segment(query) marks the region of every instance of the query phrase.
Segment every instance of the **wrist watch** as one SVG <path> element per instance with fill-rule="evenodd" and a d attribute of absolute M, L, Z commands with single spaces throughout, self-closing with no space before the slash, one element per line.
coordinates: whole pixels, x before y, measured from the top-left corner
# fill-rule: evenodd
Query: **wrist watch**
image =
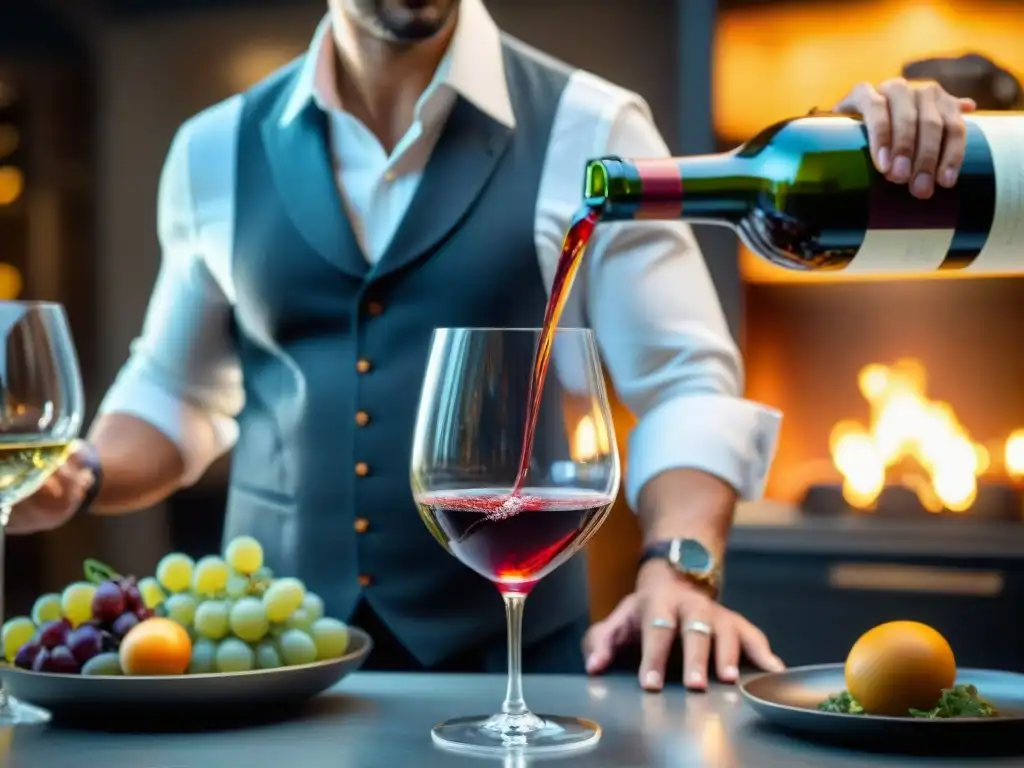
<path fill-rule="evenodd" d="M 696 539 L 675 538 L 667 540 L 653 542 L 644 549 L 640 559 L 640 566 L 652 559 L 663 559 L 683 577 L 709 590 L 716 597 L 720 587 L 721 565 L 719 560 L 706 546 Z"/>
<path fill-rule="evenodd" d="M 97 450 L 90 444 L 82 441 L 77 452 L 77 459 L 92 472 L 94 480 L 85 495 L 75 514 L 79 514 L 88 511 L 100 492 L 103 476 L 102 468 Z"/>

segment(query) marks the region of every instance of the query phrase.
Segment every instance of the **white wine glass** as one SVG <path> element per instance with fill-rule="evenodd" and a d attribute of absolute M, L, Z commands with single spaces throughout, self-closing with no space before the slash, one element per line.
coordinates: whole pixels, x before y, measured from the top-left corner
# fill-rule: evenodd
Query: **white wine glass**
<path fill-rule="evenodd" d="M 3 616 L 3 533 L 14 505 L 35 493 L 66 459 L 81 428 L 84 416 L 84 394 L 76 351 L 65 312 L 60 304 L 45 302 L 2 301 L 0 305 L 0 480 L 0 620 Z M 0 728 L 45 723 L 51 718 L 47 711 L 9 697 L 0 681 Z"/>

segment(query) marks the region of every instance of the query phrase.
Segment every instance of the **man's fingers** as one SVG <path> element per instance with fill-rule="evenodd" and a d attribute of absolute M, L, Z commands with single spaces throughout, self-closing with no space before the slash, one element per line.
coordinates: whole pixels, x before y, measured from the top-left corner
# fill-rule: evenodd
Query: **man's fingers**
<path fill-rule="evenodd" d="M 585 668 L 587 674 L 592 675 L 598 675 L 605 671 L 614 657 L 610 644 L 604 644 L 597 647 L 586 655 Z"/>
<path fill-rule="evenodd" d="M 785 670 L 785 664 L 772 652 L 769 641 L 762 631 L 742 617 L 736 615 L 736 624 L 742 649 L 753 663 L 758 667 L 766 671 L 775 672 Z"/>
<path fill-rule="evenodd" d="M 972 98 L 957 98 L 957 105 L 962 113 L 969 113 L 977 110 L 977 103 Z"/>
<path fill-rule="evenodd" d="M 723 612 L 723 618 L 715 627 L 714 644 L 716 668 L 716 674 L 720 681 L 731 683 L 737 681 L 739 674 L 738 668 L 740 657 L 740 640 L 734 615 L 729 612 Z"/>
<path fill-rule="evenodd" d="M 39 531 L 46 530 L 52 527 L 47 515 L 35 507 L 28 508 L 24 505 L 17 505 L 13 509 L 9 520 L 5 528 L 5 532 L 13 535 L 34 533 Z"/>
<path fill-rule="evenodd" d="M 892 164 L 887 178 L 896 183 L 906 183 L 910 181 L 915 153 L 918 125 L 917 103 L 916 96 L 907 82 L 900 77 L 883 83 L 879 90 L 887 101 L 892 138 L 891 145 Z"/>
<path fill-rule="evenodd" d="M 34 525 L 32 520 L 25 519 L 24 515 L 19 515 L 14 512 L 4 529 L 5 534 L 10 535 L 17 535 L 34 533 L 40 530 L 39 526 Z"/>
<path fill-rule="evenodd" d="M 710 610 L 689 610 L 684 617 L 682 628 L 684 685 L 691 690 L 706 690 L 708 679 L 708 670 L 711 646 L 712 619 Z M 711 608 L 710 604 L 706 607 Z"/>
<path fill-rule="evenodd" d="M 62 486 L 62 493 L 66 492 L 70 487 L 85 489 L 90 487 L 95 480 L 93 471 L 88 467 L 81 465 L 76 462 L 70 460 L 64 464 L 50 477 L 48 481 L 54 481 L 58 483 Z"/>
<path fill-rule="evenodd" d="M 911 193 L 918 198 L 927 199 L 933 195 L 940 155 L 942 151 L 946 122 L 940 107 L 940 100 L 943 92 L 937 87 L 920 88 L 916 91 L 918 123 L 917 130 L 917 143 L 914 159 L 911 186 Z"/>
<path fill-rule="evenodd" d="M 74 483 L 76 490 L 80 491 L 82 496 L 84 497 L 86 491 L 93 486 L 96 481 L 95 475 L 91 469 L 82 469 L 77 472 L 75 478 Z"/>
<path fill-rule="evenodd" d="M 592 675 L 604 671 L 614 658 L 615 651 L 635 636 L 641 608 L 637 596 L 633 593 L 624 598 L 607 618 L 594 624 L 587 633 L 584 639 L 583 648 L 587 672 Z"/>
<path fill-rule="evenodd" d="M 37 491 L 37 495 L 58 499 L 63 497 L 65 485 L 56 474 L 50 476 L 44 483 L 42 487 Z"/>
<path fill-rule="evenodd" d="M 643 625 L 641 629 L 642 641 L 642 656 L 639 675 L 640 684 L 646 691 L 659 691 L 663 689 L 665 672 L 672 646 L 677 640 L 678 612 L 676 606 L 671 602 L 662 601 L 658 603 L 649 603 L 643 613 Z"/>
<path fill-rule="evenodd" d="M 871 155 L 879 172 L 883 174 L 889 174 L 892 159 L 891 148 L 892 136 L 889 110 L 886 98 L 868 83 L 862 83 L 853 89 L 847 97 L 835 108 L 836 112 L 854 112 L 862 116 L 867 130 Z"/>
<path fill-rule="evenodd" d="M 611 662 L 614 655 L 614 627 L 610 626 L 607 620 L 593 626 L 587 633 L 584 640 L 584 651 L 586 671 L 589 674 L 596 674 L 604 671 Z"/>
<path fill-rule="evenodd" d="M 965 122 L 960 111 L 947 100 L 941 111 L 944 125 L 944 138 L 942 154 L 938 164 L 937 182 L 942 186 L 948 188 L 954 186 L 962 167 L 966 152 L 967 135 Z"/>

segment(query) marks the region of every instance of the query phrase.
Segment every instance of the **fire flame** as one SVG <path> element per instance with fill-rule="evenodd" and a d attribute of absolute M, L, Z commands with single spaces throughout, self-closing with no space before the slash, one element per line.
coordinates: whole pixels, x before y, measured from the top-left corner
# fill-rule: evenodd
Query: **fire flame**
<path fill-rule="evenodd" d="M 573 461 L 579 463 L 587 463 L 598 460 L 608 455 L 611 450 L 611 437 L 609 433 L 607 419 L 586 414 L 576 423 L 570 443 L 570 456 Z M 1022 443 L 1022 454 L 1024 454 L 1024 443 Z"/>
<path fill-rule="evenodd" d="M 898 482 L 914 491 L 923 506 L 931 512 L 951 511 L 962 512 L 972 507 L 977 495 L 977 479 L 991 466 L 990 452 L 982 445 L 974 441 L 949 404 L 929 399 L 926 394 L 927 375 L 921 361 L 903 358 L 890 367 L 872 363 L 861 370 L 858 379 L 859 390 L 870 405 L 870 425 L 866 427 L 856 421 L 842 421 L 834 427 L 830 436 L 830 451 L 833 463 L 843 478 L 843 496 L 853 508 L 872 509 L 885 486 L 895 473 L 899 473 Z M 1006 442 L 1003 458 L 1007 472 L 1014 476 L 1024 475 L 1024 430 L 1018 430 Z"/>
<path fill-rule="evenodd" d="M 1016 429 L 1009 437 L 1006 442 L 1004 450 L 1004 463 L 1008 474 L 1013 478 L 1019 480 L 1024 479 L 1024 429 Z"/>
<path fill-rule="evenodd" d="M 599 456 L 599 449 L 597 427 L 592 416 L 586 415 L 578 422 L 573 437 L 571 455 L 574 461 L 582 463 L 594 460 Z"/>

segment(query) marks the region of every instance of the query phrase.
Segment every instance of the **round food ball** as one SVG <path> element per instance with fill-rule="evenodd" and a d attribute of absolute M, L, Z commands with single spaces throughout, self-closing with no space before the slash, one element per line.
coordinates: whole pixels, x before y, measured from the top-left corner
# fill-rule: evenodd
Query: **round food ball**
<path fill-rule="evenodd" d="M 911 621 L 895 621 L 880 625 L 863 634 L 853 646 L 846 660 L 845 675 L 847 690 L 870 715 L 907 716 L 910 709 L 928 710 L 936 706 L 942 691 L 955 685 L 956 665 L 953 652 L 948 642 L 938 631 L 924 624 Z"/>

